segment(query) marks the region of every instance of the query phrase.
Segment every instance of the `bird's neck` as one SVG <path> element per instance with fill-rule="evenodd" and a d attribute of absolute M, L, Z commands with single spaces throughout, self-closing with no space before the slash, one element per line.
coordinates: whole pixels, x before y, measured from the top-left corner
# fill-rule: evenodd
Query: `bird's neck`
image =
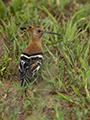
<path fill-rule="evenodd" d="M 23 52 L 29 54 L 29 55 L 33 54 L 40 53 L 42 52 L 43 54 L 43 51 L 42 46 L 40 41 L 38 41 L 32 40 L 28 46 L 28 47 L 23 50 Z"/>

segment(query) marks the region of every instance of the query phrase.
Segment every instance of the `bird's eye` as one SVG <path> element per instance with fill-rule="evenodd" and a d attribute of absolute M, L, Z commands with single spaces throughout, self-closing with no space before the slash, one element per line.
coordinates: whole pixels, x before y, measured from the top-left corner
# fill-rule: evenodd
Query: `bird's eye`
<path fill-rule="evenodd" d="M 39 28 L 38 30 L 39 34 L 41 31 Z"/>

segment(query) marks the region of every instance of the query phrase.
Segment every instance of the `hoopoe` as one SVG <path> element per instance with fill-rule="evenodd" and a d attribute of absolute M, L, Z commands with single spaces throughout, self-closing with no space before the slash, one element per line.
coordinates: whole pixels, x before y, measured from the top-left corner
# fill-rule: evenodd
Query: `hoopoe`
<path fill-rule="evenodd" d="M 28 46 L 28 47 L 24 49 L 21 55 L 19 66 L 19 73 L 22 81 L 21 83 L 21 87 L 24 86 L 26 86 L 27 83 L 31 82 L 32 77 L 33 77 L 38 70 L 39 70 L 41 65 L 44 58 L 43 57 L 43 49 L 41 43 L 41 38 L 44 34 L 48 33 L 51 34 L 62 35 L 60 34 L 48 31 L 46 31 L 43 29 L 39 27 L 30 26 L 30 27 L 21 28 L 21 30 L 25 30 L 30 31 L 31 37 L 31 41 Z"/>

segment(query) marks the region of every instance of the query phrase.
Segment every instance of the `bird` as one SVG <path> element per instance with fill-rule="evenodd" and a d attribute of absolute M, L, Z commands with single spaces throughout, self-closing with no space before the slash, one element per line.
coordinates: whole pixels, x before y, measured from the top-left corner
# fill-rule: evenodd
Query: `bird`
<path fill-rule="evenodd" d="M 20 77 L 22 81 L 21 83 L 21 87 L 23 87 L 24 85 L 24 87 L 28 84 L 32 82 L 32 80 L 33 76 L 37 73 L 40 68 L 42 64 L 42 62 L 44 58 L 43 50 L 41 42 L 41 39 L 44 34 L 53 34 L 62 36 L 61 35 L 61 34 L 49 31 L 44 30 L 43 28 L 32 26 L 28 27 L 24 27 L 20 28 L 21 30 L 30 31 L 31 36 L 31 40 L 28 46 L 22 51 L 20 60 L 19 65 L 19 71 Z"/>

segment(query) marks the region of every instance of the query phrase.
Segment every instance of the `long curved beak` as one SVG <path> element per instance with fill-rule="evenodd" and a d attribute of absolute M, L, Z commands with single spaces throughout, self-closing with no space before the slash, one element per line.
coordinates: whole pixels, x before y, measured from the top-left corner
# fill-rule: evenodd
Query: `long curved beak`
<path fill-rule="evenodd" d="M 44 34 L 53 34 L 63 36 L 61 34 L 49 31 L 44 31 Z"/>

